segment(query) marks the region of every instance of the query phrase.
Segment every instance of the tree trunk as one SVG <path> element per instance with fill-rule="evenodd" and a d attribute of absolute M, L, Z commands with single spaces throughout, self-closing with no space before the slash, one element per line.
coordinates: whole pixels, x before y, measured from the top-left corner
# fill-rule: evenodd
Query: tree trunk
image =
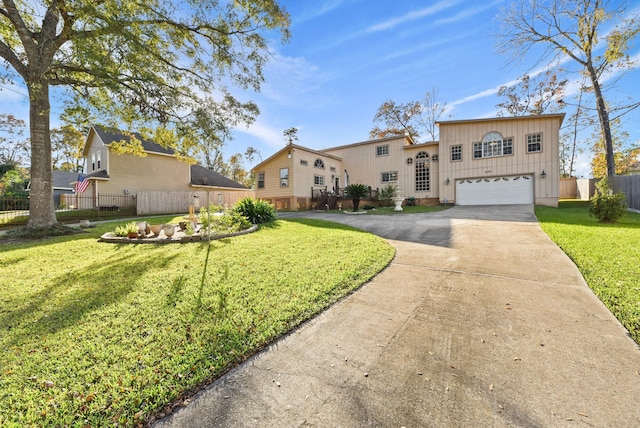
<path fill-rule="evenodd" d="M 32 229 L 48 228 L 57 224 L 53 195 L 52 176 L 52 151 L 50 135 L 50 112 L 49 85 L 45 82 L 28 82 L 30 103 L 31 164 L 30 213 L 27 228 Z"/>
<path fill-rule="evenodd" d="M 605 148 L 605 156 L 607 167 L 607 176 L 611 177 L 615 175 L 615 168 L 613 144 L 608 111 L 606 104 L 604 100 L 596 72 L 592 65 L 588 64 L 587 68 L 592 82 L 596 103 L 597 111 L 601 127 Z"/>

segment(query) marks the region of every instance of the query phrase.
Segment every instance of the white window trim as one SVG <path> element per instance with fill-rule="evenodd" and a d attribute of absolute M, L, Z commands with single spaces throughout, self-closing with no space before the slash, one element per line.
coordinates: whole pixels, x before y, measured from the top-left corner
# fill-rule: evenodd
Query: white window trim
<path fill-rule="evenodd" d="M 543 151 L 543 134 L 542 132 L 539 132 L 535 133 L 527 134 L 525 137 L 526 150 L 527 154 L 533 154 L 542 153 Z M 539 141 L 535 142 L 539 144 L 540 148 L 539 150 L 533 151 L 529 150 L 530 146 L 530 137 L 539 137 Z"/>
<path fill-rule="evenodd" d="M 398 172 L 396 171 L 386 171 L 381 173 L 381 183 L 394 183 L 398 181 Z M 389 180 L 384 180 L 385 176 L 385 173 L 388 179 Z"/>
<path fill-rule="evenodd" d="M 463 160 L 462 155 L 462 146 L 461 144 L 458 144 L 450 146 L 450 161 L 453 162 L 460 162 Z M 458 159 L 453 159 L 454 153 L 453 149 L 455 148 L 459 148 L 459 151 L 455 154 L 458 154 L 460 158 Z"/>
<path fill-rule="evenodd" d="M 388 156 L 389 154 L 389 145 L 387 144 L 384 145 L 376 146 L 376 157 Z"/>

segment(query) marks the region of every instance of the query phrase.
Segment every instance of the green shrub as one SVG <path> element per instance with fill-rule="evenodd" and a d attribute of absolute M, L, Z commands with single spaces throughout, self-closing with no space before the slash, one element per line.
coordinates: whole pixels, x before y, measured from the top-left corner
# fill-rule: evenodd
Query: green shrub
<path fill-rule="evenodd" d="M 210 228 L 212 235 L 218 235 L 231 233 L 250 228 L 251 226 L 251 222 L 241 214 L 232 210 L 222 213 L 216 211 L 208 213 L 206 209 L 202 208 L 199 215 L 199 222 L 202 226 L 201 230 L 205 231 Z"/>
<path fill-rule="evenodd" d="M 275 220 L 277 215 L 274 207 L 266 201 L 258 199 L 254 199 L 250 197 L 247 197 L 234 204 L 233 211 L 237 212 L 244 216 L 253 224 L 260 224 L 269 222 Z"/>
<path fill-rule="evenodd" d="M 215 217 L 219 216 L 224 211 L 224 207 L 217 205 L 213 203 L 210 203 L 208 209 L 205 207 L 201 207 L 198 216 L 198 221 L 202 226 L 203 230 L 209 226 L 209 220 L 211 217 L 212 223 L 215 219 Z"/>
<path fill-rule="evenodd" d="M 610 187 L 607 178 L 603 177 L 596 185 L 595 195 L 590 199 L 590 214 L 596 217 L 600 222 L 609 223 L 616 223 L 626 212 L 627 207 L 625 194 L 621 192 L 614 193 Z"/>
<path fill-rule="evenodd" d="M 391 206 L 392 201 L 392 198 L 396 196 L 396 187 L 390 184 L 385 187 L 382 188 L 379 193 L 379 199 L 381 202 L 383 206 Z"/>
<path fill-rule="evenodd" d="M 247 229 L 251 227 L 251 222 L 244 216 L 241 213 L 231 210 L 221 215 L 215 216 L 212 222 L 211 229 L 214 234 L 224 234 L 236 232 Z"/>

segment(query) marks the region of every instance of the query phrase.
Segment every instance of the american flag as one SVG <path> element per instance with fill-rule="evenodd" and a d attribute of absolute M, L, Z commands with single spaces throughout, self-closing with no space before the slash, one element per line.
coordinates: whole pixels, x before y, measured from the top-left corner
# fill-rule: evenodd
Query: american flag
<path fill-rule="evenodd" d="M 80 194 L 84 192 L 91 182 L 81 174 L 79 174 L 75 187 L 75 189 L 76 193 Z"/>

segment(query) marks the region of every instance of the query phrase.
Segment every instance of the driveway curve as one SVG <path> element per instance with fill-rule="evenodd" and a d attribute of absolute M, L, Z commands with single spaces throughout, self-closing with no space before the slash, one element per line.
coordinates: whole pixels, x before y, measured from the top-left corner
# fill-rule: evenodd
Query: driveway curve
<path fill-rule="evenodd" d="M 358 427 L 362 426 L 401 427 L 486 426 L 501 427 L 596 426 L 627 427 L 640 426 L 640 349 L 617 320 L 592 293 L 572 261 L 541 231 L 531 206 L 502 206 L 498 207 L 454 207 L 443 212 L 381 216 L 333 215 L 318 213 L 289 213 L 281 215 L 320 218 L 344 223 L 382 236 L 398 249 L 391 265 L 366 285 L 201 391 L 185 406 L 154 425 L 158 427 Z"/>

